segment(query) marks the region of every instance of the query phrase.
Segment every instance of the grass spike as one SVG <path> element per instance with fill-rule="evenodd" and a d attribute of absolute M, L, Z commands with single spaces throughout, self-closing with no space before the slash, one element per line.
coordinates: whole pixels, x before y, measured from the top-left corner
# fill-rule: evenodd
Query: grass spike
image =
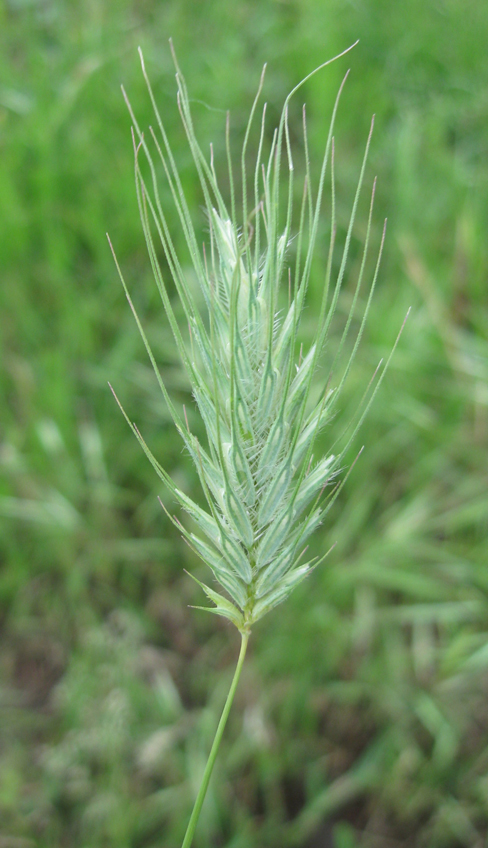
<path fill-rule="evenodd" d="M 175 500 L 195 523 L 197 534 L 162 507 L 192 550 L 206 563 L 224 595 L 192 576 L 214 606 L 206 609 L 231 621 L 242 635 L 238 663 L 182 847 L 190 847 L 244 659 L 251 627 L 280 602 L 325 558 L 316 556 L 303 564 L 304 544 L 330 511 L 361 454 L 361 450 L 343 475 L 344 458 L 376 395 L 401 336 L 402 328 L 384 365 L 379 364 L 344 434 L 338 450 L 321 457 L 317 450 L 317 437 L 340 402 L 341 393 L 359 348 L 378 277 L 385 236 L 384 229 L 366 301 L 354 340 L 349 339 L 368 265 L 376 182 L 373 183 L 364 245 L 350 310 L 330 360 L 325 388 L 315 400 L 314 383 L 342 291 L 375 118 L 368 135 L 336 277 L 333 273 L 336 243 L 335 120 L 349 71 L 345 74 L 334 102 L 316 188 L 312 184 L 305 105 L 302 111 L 304 155 L 303 187 L 297 216 L 294 206 L 296 176 L 289 108 L 291 99 L 311 76 L 350 51 L 355 44 L 309 73 L 288 94 L 266 153 L 266 103 L 262 109 L 255 164 L 248 193 L 247 161 L 254 119 L 264 84 L 264 66 L 250 113 L 239 158 L 243 202 L 237 206 L 229 113 L 224 130 L 231 212 L 219 188 L 212 144 L 209 162 L 197 141 L 186 84 L 170 41 L 176 72 L 177 104 L 203 198 L 209 226 L 209 249 L 200 248 L 176 163 L 140 52 L 142 69 L 156 117 L 158 134 L 151 127 L 149 139 L 141 130 L 124 91 L 133 125 L 136 194 L 147 248 L 159 293 L 207 435 L 205 448 L 190 430 L 185 405 L 180 416 L 167 390 L 111 246 L 119 276 L 172 419 L 196 467 L 206 502 L 205 508 L 177 488 L 115 396 L 123 414 L 152 466 Z M 314 339 L 299 339 L 300 319 L 305 306 L 329 170 L 331 215 L 327 258 Z M 171 235 L 172 212 L 162 206 L 152 145 L 161 161 L 176 219 L 185 238 L 194 272 L 204 295 L 201 309 Z M 182 306 L 189 339 L 185 340 L 158 261 L 158 238 Z M 278 291 L 284 282 L 288 289 L 288 307 L 281 311 Z M 336 375 L 345 345 L 352 347 L 342 372 Z M 288 264 L 287 249 L 293 238 L 297 257 Z M 150 177 L 145 181 L 140 160 L 146 159 Z M 254 207 L 248 211 L 248 196 L 253 198 Z"/>

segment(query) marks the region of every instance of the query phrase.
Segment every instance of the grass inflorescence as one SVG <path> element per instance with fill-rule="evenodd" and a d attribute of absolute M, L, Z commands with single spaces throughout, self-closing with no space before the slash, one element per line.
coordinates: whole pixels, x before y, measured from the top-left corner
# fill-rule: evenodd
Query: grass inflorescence
<path fill-rule="evenodd" d="M 214 606 L 206 609 L 233 622 L 242 635 L 237 665 L 181 848 L 190 848 L 242 668 L 252 625 L 289 595 L 324 557 L 307 559 L 305 542 L 328 513 L 347 475 L 337 482 L 347 451 L 373 399 L 389 361 L 376 369 L 340 444 L 317 461 L 314 454 L 317 438 L 336 410 L 366 322 L 378 274 L 385 228 L 366 300 L 349 356 L 338 378 L 335 373 L 355 315 L 367 263 L 375 190 L 373 182 L 366 236 L 351 305 L 326 377 L 318 393 L 314 382 L 339 301 L 373 128 L 372 121 L 339 264 L 334 264 L 335 234 L 334 122 L 347 73 L 335 101 L 317 185 L 311 185 L 305 114 L 303 110 L 305 173 L 298 213 L 294 203 L 294 167 L 288 116 L 290 100 L 310 74 L 287 97 L 267 155 L 263 154 L 266 125 L 266 104 L 263 109 L 255 166 L 248 180 L 247 149 L 264 79 L 264 68 L 246 129 L 240 158 L 242 204 L 238 213 L 228 114 L 226 126 L 226 149 L 231 203 L 226 203 L 219 187 L 212 146 L 207 160 L 196 138 L 186 85 L 175 56 L 178 106 L 204 200 L 210 244 L 200 248 L 172 150 L 160 116 L 140 51 L 142 66 L 157 121 L 157 132 L 150 128 L 152 145 L 162 165 L 191 259 L 192 275 L 198 282 L 203 309 L 172 240 L 168 214 L 161 200 L 154 157 L 124 92 L 133 122 L 136 189 L 143 229 L 158 289 L 207 437 L 205 446 L 190 429 L 185 410 L 180 415 L 159 373 L 156 360 L 117 263 L 122 282 L 172 418 L 195 465 L 206 500 L 206 509 L 180 490 L 147 445 L 137 426 L 125 415 L 151 463 L 176 500 L 191 517 L 198 530 L 187 529 L 175 515 L 169 517 L 179 527 L 185 540 L 209 567 L 225 595 L 195 578 Z M 300 342 L 299 330 L 307 295 L 327 177 L 331 193 L 330 238 L 316 331 L 307 351 Z M 158 257 L 160 246 L 177 292 L 188 329 L 183 336 Z M 141 154 L 148 160 L 149 182 L 142 173 Z M 288 296 L 284 307 L 281 290 L 286 281 Z M 290 250 L 293 237 L 297 240 L 294 258 Z"/>
<path fill-rule="evenodd" d="M 209 610 L 231 620 L 242 633 L 248 633 L 253 623 L 286 598 L 319 562 L 318 557 L 307 560 L 305 543 L 329 511 L 341 487 L 337 476 L 344 466 L 344 458 L 385 372 L 377 369 L 340 446 L 317 460 L 314 453 L 317 437 L 335 413 L 345 381 L 362 336 L 378 273 L 384 234 L 352 349 L 339 378 L 334 374 L 354 318 L 367 263 L 375 190 L 373 183 L 366 236 L 351 308 L 321 389 L 317 394 L 316 377 L 340 296 L 373 127 L 372 121 L 342 253 L 334 273 L 335 234 L 334 122 L 346 74 L 334 104 L 317 186 L 311 186 L 305 111 L 303 115 L 305 171 L 300 204 L 295 208 L 294 167 L 288 116 L 290 100 L 308 76 L 287 97 L 266 157 L 263 152 L 266 133 L 266 104 L 262 112 L 255 167 L 251 176 L 247 171 L 247 151 L 264 79 L 263 71 L 246 130 L 240 158 L 241 202 L 238 206 L 227 116 L 226 144 L 231 204 L 225 201 L 219 186 L 212 148 L 207 159 L 196 138 L 185 81 L 175 58 L 178 106 L 204 199 L 210 244 L 199 245 L 174 158 L 140 53 L 142 64 L 157 122 L 157 129 L 150 128 L 151 146 L 140 128 L 126 96 L 133 123 L 137 196 L 145 238 L 160 295 L 207 435 L 205 446 L 190 430 L 186 414 L 179 414 L 159 373 L 153 352 L 128 292 L 124 286 L 170 413 L 196 468 L 206 500 L 205 510 L 178 488 L 150 450 L 136 425 L 131 425 L 148 458 L 177 501 L 191 517 L 199 530 L 188 530 L 175 515 L 171 517 L 192 549 L 207 563 L 225 595 L 200 582 L 201 587 L 215 606 Z M 299 341 L 299 327 L 305 304 L 327 180 L 330 187 L 330 239 L 315 338 L 305 352 Z M 162 165 L 191 258 L 193 273 L 204 301 L 203 311 L 173 244 L 168 214 L 160 199 L 154 155 Z M 158 257 L 161 246 L 189 328 L 185 337 L 179 325 Z M 149 165 L 149 181 L 142 175 L 141 155 Z M 283 307 L 282 288 L 289 294 Z"/>

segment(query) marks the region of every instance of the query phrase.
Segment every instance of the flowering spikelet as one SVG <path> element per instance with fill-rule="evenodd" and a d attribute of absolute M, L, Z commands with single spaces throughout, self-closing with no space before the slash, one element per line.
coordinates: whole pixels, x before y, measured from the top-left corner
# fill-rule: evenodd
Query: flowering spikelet
<path fill-rule="evenodd" d="M 230 619 L 242 633 L 274 606 L 281 602 L 318 562 L 302 562 L 306 540 L 323 519 L 340 489 L 335 480 L 345 453 L 370 404 L 385 371 L 360 405 L 347 442 L 336 455 L 329 455 L 316 462 L 313 458 L 315 438 L 333 414 L 362 333 L 378 272 L 379 256 L 351 356 L 336 387 L 326 384 L 318 398 L 315 391 L 317 366 L 338 303 L 370 140 L 369 136 L 337 276 L 331 274 L 335 234 L 334 155 L 333 126 L 342 85 L 334 107 L 318 184 L 312 199 L 305 124 L 306 173 L 302 204 L 296 217 L 293 209 L 294 173 L 288 127 L 288 96 L 266 162 L 262 162 L 265 133 L 265 112 L 263 108 L 257 158 L 249 192 L 246 176 L 246 151 L 264 75 L 252 108 L 241 156 L 242 188 L 242 217 L 238 221 L 228 131 L 227 140 L 231 202 L 229 211 L 217 184 L 212 154 L 207 161 L 196 140 L 185 83 L 175 59 L 179 109 L 205 201 L 210 241 L 204 252 L 199 247 L 172 152 L 140 56 L 158 126 L 149 146 L 129 106 L 134 125 L 135 177 L 142 224 L 157 285 L 207 433 L 205 446 L 193 435 L 175 407 L 160 376 L 144 331 L 127 294 L 172 418 L 197 469 L 208 506 L 204 509 L 179 490 L 152 454 L 135 425 L 130 424 L 157 473 L 195 523 L 195 532 L 175 520 L 191 548 L 207 563 L 226 595 L 200 584 L 215 606 L 211 611 Z M 322 301 L 313 345 L 297 357 L 299 325 L 307 289 L 327 173 L 331 184 L 331 235 Z M 151 146 L 161 160 L 205 304 L 204 315 L 197 305 L 197 293 L 189 285 L 170 236 L 167 215 L 160 202 Z M 181 331 L 156 257 L 161 244 L 189 327 L 188 339 Z M 354 314 L 366 264 L 374 194 L 373 187 L 365 245 L 352 305 L 334 360 L 339 357 Z M 286 172 L 286 213 L 281 223 L 281 171 Z M 290 290 L 286 309 L 278 308 L 279 290 L 284 281 Z M 142 151 L 149 165 L 149 184 L 142 175 L 139 160 Z M 296 258 L 289 268 L 288 255 L 291 238 L 296 237 Z M 325 503 L 320 496 L 333 481 Z"/>

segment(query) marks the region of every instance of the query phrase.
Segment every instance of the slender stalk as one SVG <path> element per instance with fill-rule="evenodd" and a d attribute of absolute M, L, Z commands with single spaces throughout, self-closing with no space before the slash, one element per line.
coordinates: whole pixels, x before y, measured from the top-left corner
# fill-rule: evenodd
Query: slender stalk
<path fill-rule="evenodd" d="M 205 769 L 202 781 L 194 806 L 182 845 L 182 848 L 190 848 L 193 838 L 198 820 L 205 797 L 213 768 L 217 755 L 221 740 L 232 704 L 239 679 L 246 652 L 249 637 L 249 633 L 243 632 L 239 656 L 236 668 L 232 682 L 223 710 L 212 746 Z"/>

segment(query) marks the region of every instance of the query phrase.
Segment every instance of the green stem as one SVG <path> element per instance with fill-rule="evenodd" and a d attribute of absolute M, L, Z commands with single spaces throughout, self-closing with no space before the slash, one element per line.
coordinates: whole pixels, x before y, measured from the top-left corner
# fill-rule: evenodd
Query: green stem
<path fill-rule="evenodd" d="M 206 794 L 211 775 L 218 751 L 221 740 L 232 704 L 240 675 L 246 652 L 249 637 L 249 633 L 241 633 L 242 638 L 239 656 L 236 668 L 232 682 L 223 710 L 205 769 L 202 781 L 194 806 L 182 845 L 182 848 L 190 848 L 193 838 L 200 813 Z"/>

